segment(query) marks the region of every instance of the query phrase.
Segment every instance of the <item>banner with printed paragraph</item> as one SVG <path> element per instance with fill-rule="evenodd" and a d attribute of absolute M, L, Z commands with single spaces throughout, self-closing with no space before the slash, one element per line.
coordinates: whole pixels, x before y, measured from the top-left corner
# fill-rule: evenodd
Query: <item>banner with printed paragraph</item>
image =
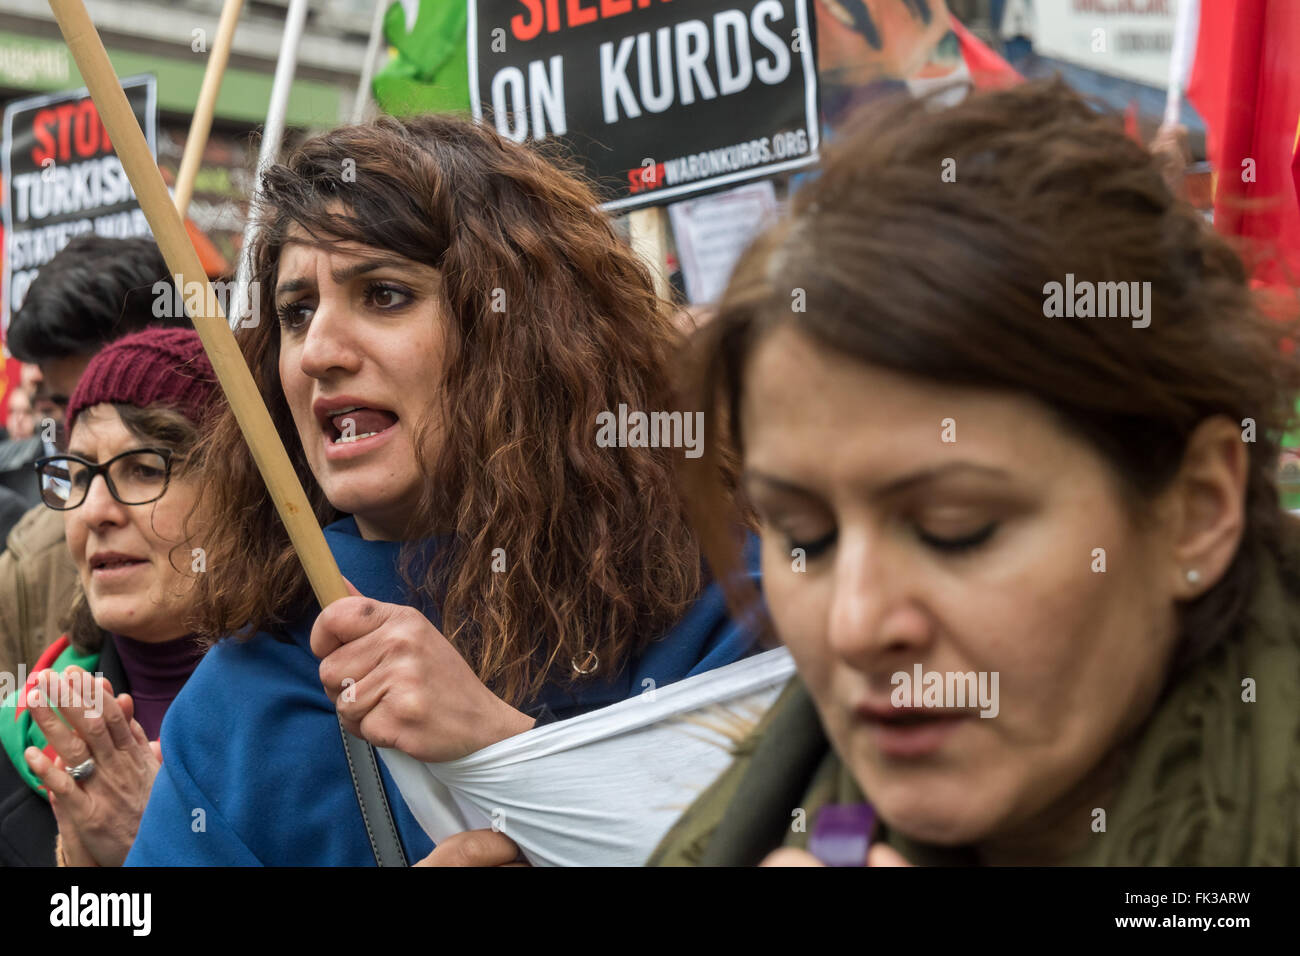
<path fill-rule="evenodd" d="M 76 234 L 89 233 L 118 238 L 150 234 L 150 229 L 88 91 L 83 88 L 73 92 L 39 96 L 10 103 L 5 109 L 3 131 L 4 226 L 3 327 L 7 328 L 10 315 L 19 308 L 40 267 L 51 260 Z M 123 80 L 121 85 L 155 155 L 157 119 L 155 77 L 144 76 Z"/>
<path fill-rule="evenodd" d="M 504 135 L 518 142 L 557 140 L 601 187 L 605 210 L 623 209 L 674 201 L 692 193 L 809 166 L 818 159 L 817 75 L 809 0 L 470 0 L 468 31 L 470 90 L 474 116 L 487 118 Z"/>

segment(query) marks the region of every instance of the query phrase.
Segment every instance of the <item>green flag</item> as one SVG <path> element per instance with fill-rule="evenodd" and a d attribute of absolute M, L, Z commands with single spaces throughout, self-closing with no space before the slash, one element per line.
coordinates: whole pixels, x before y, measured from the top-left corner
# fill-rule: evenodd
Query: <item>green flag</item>
<path fill-rule="evenodd" d="M 385 113 L 401 116 L 434 112 L 470 112 L 467 45 L 467 0 L 402 0 L 390 4 L 384 17 L 384 34 L 393 54 L 389 62 L 374 78 L 373 89 L 376 102 Z"/>
<path fill-rule="evenodd" d="M 1289 510 L 1300 509 L 1300 432 L 1293 431 L 1284 434 L 1281 441 L 1282 451 L 1278 477 L 1279 488 L 1283 507 Z M 1296 417 L 1300 420 L 1300 399 L 1296 405 Z"/>

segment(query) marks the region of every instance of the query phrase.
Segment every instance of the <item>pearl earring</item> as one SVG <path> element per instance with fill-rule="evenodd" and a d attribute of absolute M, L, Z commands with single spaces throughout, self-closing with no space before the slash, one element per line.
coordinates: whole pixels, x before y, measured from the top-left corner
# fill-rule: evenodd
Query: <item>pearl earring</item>
<path fill-rule="evenodd" d="M 1186 571 L 1186 578 L 1188 583 L 1194 585 L 1198 583 L 1200 579 L 1200 574 L 1198 570 L 1193 568 Z"/>

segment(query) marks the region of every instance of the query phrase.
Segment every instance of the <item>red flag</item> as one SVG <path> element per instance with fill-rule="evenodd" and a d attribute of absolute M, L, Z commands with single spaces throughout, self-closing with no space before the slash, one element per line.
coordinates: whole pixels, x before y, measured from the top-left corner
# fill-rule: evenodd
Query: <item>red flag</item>
<path fill-rule="evenodd" d="M 184 223 L 187 233 L 199 256 L 201 265 L 209 279 L 220 279 L 232 272 L 231 266 L 213 243 L 198 227 L 192 219 L 186 218 Z"/>
<path fill-rule="evenodd" d="M 12 390 L 20 386 L 20 363 L 15 359 L 8 357 L 7 349 L 0 349 L 0 425 L 8 426 L 9 395 Z M 5 248 L 4 237 L 4 230 L 0 226 L 0 262 Z M 4 336 L 0 334 L 0 343 L 4 341 Z M 4 183 L 0 180 L 0 193 Z M 5 291 L 0 287 L 0 294 Z"/>
<path fill-rule="evenodd" d="M 950 26 L 958 41 L 960 52 L 976 89 L 1001 88 L 1014 85 L 1023 81 L 1019 73 L 1002 58 L 960 23 L 956 17 L 950 15 Z"/>
<path fill-rule="evenodd" d="M 1126 135 L 1138 143 L 1144 145 L 1139 123 L 1139 110 L 1137 101 L 1134 99 L 1129 102 L 1124 114 L 1124 126 Z"/>
<path fill-rule="evenodd" d="M 1256 278 L 1269 284 L 1295 284 L 1300 278 L 1300 197 L 1296 151 L 1300 117 L 1300 4 L 1291 0 L 1201 0 L 1198 42 L 1188 95 L 1206 122 L 1208 132 L 1207 153 L 1216 172 L 1215 225 L 1220 231 L 1249 240 L 1257 251 Z"/>

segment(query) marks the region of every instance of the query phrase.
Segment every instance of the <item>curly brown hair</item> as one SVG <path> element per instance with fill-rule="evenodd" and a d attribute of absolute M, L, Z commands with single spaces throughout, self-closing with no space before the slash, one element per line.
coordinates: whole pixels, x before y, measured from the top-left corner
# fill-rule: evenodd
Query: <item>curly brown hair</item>
<path fill-rule="evenodd" d="M 950 109 L 910 100 L 876 104 L 839 135 L 816 180 L 798 192 L 786 217 L 751 246 L 738 262 L 716 319 L 699 333 L 682 374 L 687 407 L 704 409 L 706 430 L 744 446 L 736 426 L 746 358 L 773 328 L 791 324 L 816 342 L 869 364 L 944 384 L 1004 390 L 1035 398 L 1104 456 L 1118 476 L 1133 520 L 1143 521 L 1147 503 L 1174 478 L 1194 428 L 1211 415 L 1253 424 L 1243 539 L 1229 571 L 1200 598 L 1182 607 L 1180 664 L 1189 662 L 1237 630 L 1254 589 L 1259 554 L 1279 549 L 1282 520 L 1276 481 L 1280 438 L 1290 423 L 1300 383 L 1300 365 L 1290 353 L 1295 324 L 1263 315 L 1240 256 L 1191 206 L 1173 196 L 1150 152 L 1126 136 L 1119 118 L 1099 111 L 1057 79 L 972 96 Z M 1077 321 L 1044 317 L 1044 286 L 1067 276 L 1150 284 L 1150 327 L 1132 328 L 1128 321 Z M 710 563 L 726 580 L 737 563 L 717 440 L 697 460 L 685 463 L 691 510 Z M 792 310 L 793 291 L 802 291 L 807 311 Z M 945 167 L 957 173 L 954 182 L 940 179 Z"/>
<path fill-rule="evenodd" d="M 596 414 L 619 407 L 662 408 L 669 400 L 668 367 L 679 337 L 644 265 L 617 236 L 588 185 L 552 158 L 506 140 L 487 127 L 447 116 L 386 118 L 317 135 L 267 172 L 257 212 L 262 227 L 252 251 L 261 314 L 273 315 L 276 274 L 287 233 L 295 224 L 321 243 L 356 241 L 440 269 L 447 342 L 436 451 L 427 446 L 428 428 L 417 439 L 417 459 L 428 481 L 408 528 L 401 567 L 408 586 L 441 610 L 443 632 L 484 682 L 511 705 L 532 700 L 547 681 L 569 679 L 594 653 L 602 679 L 614 675 L 644 646 L 670 629 L 702 587 L 699 548 L 686 521 L 669 448 L 596 448 Z M 209 638 L 278 629 L 314 607 L 311 591 L 232 416 L 226 409 L 205 441 L 205 458 L 214 464 L 199 490 L 209 534 L 208 560 L 197 598 L 204 632 Z M 312 477 L 277 374 L 280 339 L 274 323 L 262 322 L 240 333 L 241 348 L 321 524 L 341 518 Z M 422 565 L 416 542 L 437 533 L 449 538 L 434 561 Z M 493 573 L 493 549 L 507 543 L 512 557 L 504 573 Z M 493 300 L 509 303 L 508 317 L 492 310 Z"/>

